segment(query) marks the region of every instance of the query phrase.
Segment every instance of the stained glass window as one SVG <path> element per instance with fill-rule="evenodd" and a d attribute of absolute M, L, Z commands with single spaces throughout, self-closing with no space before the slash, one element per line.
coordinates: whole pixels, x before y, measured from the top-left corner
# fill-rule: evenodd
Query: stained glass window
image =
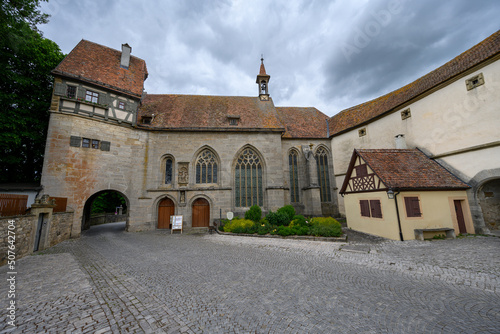
<path fill-rule="evenodd" d="M 289 157 L 289 163 L 290 185 L 290 193 L 291 201 L 292 203 L 299 202 L 299 198 L 298 175 L 298 153 L 294 150 L 290 152 Z"/>
<path fill-rule="evenodd" d="M 248 207 L 255 205 L 263 206 L 263 187 L 262 176 L 263 178 L 262 164 L 257 154 L 251 149 L 247 147 L 238 158 L 235 169 L 235 201 L 236 207 Z"/>
<path fill-rule="evenodd" d="M 196 183 L 217 183 L 217 175 L 218 167 L 216 158 L 213 152 L 207 149 L 206 149 L 200 153 L 197 159 L 196 164 Z"/>
<path fill-rule="evenodd" d="M 329 177 L 328 158 L 328 152 L 321 146 L 317 151 L 315 157 L 316 158 L 318 175 L 320 188 L 321 202 L 331 202 L 331 194 Z"/>
<path fill-rule="evenodd" d="M 171 158 L 167 158 L 165 161 L 165 184 L 172 184 L 173 168 L 173 162 Z"/>

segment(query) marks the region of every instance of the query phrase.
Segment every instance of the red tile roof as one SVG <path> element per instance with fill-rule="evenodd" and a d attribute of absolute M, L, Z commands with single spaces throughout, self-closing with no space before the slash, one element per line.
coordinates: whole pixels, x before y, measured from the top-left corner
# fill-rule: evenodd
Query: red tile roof
<path fill-rule="evenodd" d="M 145 61 L 131 55 L 129 69 L 120 68 L 121 56 L 121 51 L 117 50 L 88 41 L 82 39 L 77 45 L 52 72 L 54 74 L 74 78 L 98 85 L 116 90 L 139 97 L 142 95 L 144 81 L 147 77 L 148 73 Z"/>
<path fill-rule="evenodd" d="M 399 89 L 378 98 L 356 106 L 346 109 L 335 115 L 329 120 L 331 135 L 334 136 L 340 134 L 380 116 L 395 109 L 444 82 L 451 79 L 456 76 L 478 64 L 496 55 L 500 52 L 500 30 L 499 30 L 483 41 L 450 61 L 442 66 L 411 83 Z"/>
<path fill-rule="evenodd" d="M 177 129 L 237 131 L 242 130 L 256 129 L 276 131 L 284 131 L 284 127 L 280 122 L 272 100 L 262 101 L 257 97 L 241 97 L 221 96 L 148 94 L 143 101 L 139 111 L 139 120 L 144 116 L 154 116 L 150 125 L 139 124 L 140 126 L 155 129 Z M 229 125 L 229 118 L 238 118 L 238 125 Z"/>
<path fill-rule="evenodd" d="M 327 121 L 329 117 L 317 109 L 312 107 L 305 108 L 303 107 L 276 107 L 280 120 L 286 130 L 286 131 L 283 137 L 288 138 L 328 138 L 327 133 Z"/>
<path fill-rule="evenodd" d="M 360 156 L 373 171 L 381 180 L 387 188 L 391 188 L 395 191 L 400 190 L 458 190 L 470 188 L 469 186 L 436 162 L 428 157 L 421 151 L 417 149 L 361 149 L 354 150 L 347 174 L 350 177 L 357 156 Z M 345 192 L 349 177 L 346 178 L 340 192 Z"/>

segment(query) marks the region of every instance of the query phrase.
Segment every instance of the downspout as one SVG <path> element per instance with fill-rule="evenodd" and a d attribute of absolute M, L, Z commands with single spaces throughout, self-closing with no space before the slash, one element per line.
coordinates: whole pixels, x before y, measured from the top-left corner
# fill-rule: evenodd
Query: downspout
<path fill-rule="evenodd" d="M 399 190 L 398 192 L 394 194 L 394 196 L 396 211 L 398 224 L 400 239 L 402 241 L 404 241 L 401 226 L 400 217 L 397 200 L 397 196 L 400 192 Z"/>

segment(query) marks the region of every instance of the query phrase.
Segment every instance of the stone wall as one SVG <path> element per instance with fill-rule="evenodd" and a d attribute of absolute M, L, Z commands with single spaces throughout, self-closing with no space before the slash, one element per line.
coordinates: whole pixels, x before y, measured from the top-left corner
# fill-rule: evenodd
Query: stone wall
<path fill-rule="evenodd" d="M 0 265 L 7 264 L 9 240 L 8 235 L 10 230 L 15 233 L 15 259 L 17 260 L 33 252 L 36 235 L 36 231 L 39 217 L 35 214 L 29 215 L 5 217 L 0 218 Z M 50 247 L 70 238 L 73 219 L 73 212 L 64 212 L 62 213 L 54 213 L 49 215 L 47 236 L 47 240 L 41 241 L 39 250 Z M 14 229 L 9 230 L 9 221 L 15 220 Z"/>
<path fill-rule="evenodd" d="M 127 214 L 117 215 L 116 216 L 113 212 L 108 214 L 101 214 L 94 216 L 93 215 L 90 219 L 90 226 L 98 225 L 107 223 L 118 222 L 122 222 L 127 220 Z"/>

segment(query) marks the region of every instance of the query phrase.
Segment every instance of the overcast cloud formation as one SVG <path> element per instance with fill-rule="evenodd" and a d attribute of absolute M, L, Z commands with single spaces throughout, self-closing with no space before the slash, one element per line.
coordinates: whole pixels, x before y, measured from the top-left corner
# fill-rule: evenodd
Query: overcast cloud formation
<path fill-rule="evenodd" d="M 45 37 L 55 41 L 66 54 L 83 38 L 119 50 L 123 42 L 132 46 L 132 54 L 146 61 L 149 73 L 144 89 L 149 93 L 257 96 L 258 92 L 256 81 L 262 53 L 267 72 L 271 77 L 269 89 L 276 106 L 314 106 L 329 116 L 399 88 L 435 69 L 481 41 L 500 29 L 500 1 L 494 0 L 386 0 L 339 0 L 335 1 L 319 0 L 254 0 L 250 1 L 236 0 L 156 0 L 152 1 L 136 0 L 51 0 L 41 8 L 51 16 L 49 24 L 39 26 Z"/>

